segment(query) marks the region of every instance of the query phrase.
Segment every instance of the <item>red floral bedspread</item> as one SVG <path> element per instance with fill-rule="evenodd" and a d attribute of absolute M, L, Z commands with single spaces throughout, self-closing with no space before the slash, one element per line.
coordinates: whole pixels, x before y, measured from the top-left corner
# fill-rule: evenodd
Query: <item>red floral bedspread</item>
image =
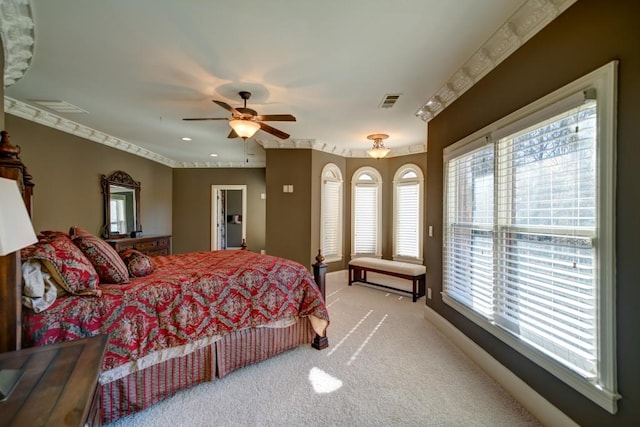
<path fill-rule="evenodd" d="M 213 251 L 167 256 L 153 257 L 154 272 L 149 276 L 132 279 L 131 283 L 122 285 L 101 284 L 102 297 L 70 295 L 58 298 L 50 308 L 39 314 L 27 309 L 23 310 L 23 323 L 26 345 L 43 345 L 101 334 L 109 334 L 109 341 L 103 365 L 105 371 L 163 349 L 187 344 L 199 339 L 221 335 L 234 330 L 264 325 L 275 321 L 297 317 L 312 316 L 329 321 L 328 312 L 311 274 L 302 265 L 286 259 L 244 251 Z"/>

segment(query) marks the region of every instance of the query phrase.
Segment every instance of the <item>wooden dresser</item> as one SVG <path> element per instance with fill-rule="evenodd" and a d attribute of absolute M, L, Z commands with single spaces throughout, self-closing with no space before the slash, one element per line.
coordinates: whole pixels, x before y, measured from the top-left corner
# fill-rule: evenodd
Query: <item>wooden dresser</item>
<path fill-rule="evenodd" d="M 94 337 L 0 354 L 0 369 L 23 369 L 24 374 L 6 401 L 0 403 L 0 426 L 101 426 L 101 396 L 98 381 L 108 336 L 102 335 Z"/>
<path fill-rule="evenodd" d="M 149 256 L 170 255 L 171 253 L 171 235 L 150 235 L 148 236 L 133 238 L 107 239 L 106 241 L 119 252 L 126 249 L 135 249 Z"/>

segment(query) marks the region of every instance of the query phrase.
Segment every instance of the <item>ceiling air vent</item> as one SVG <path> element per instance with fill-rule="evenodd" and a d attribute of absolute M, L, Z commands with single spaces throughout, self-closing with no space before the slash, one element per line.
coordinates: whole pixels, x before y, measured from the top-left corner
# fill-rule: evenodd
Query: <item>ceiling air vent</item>
<path fill-rule="evenodd" d="M 54 100 L 29 100 L 35 103 L 50 110 L 62 113 L 83 113 L 88 114 L 88 112 L 74 105 L 64 101 Z"/>
<path fill-rule="evenodd" d="M 384 109 L 392 108 L 395 104 L 399 98 L 401 94 L 386 94 L 381 103 L 379 107 L 379 108 Z"/>

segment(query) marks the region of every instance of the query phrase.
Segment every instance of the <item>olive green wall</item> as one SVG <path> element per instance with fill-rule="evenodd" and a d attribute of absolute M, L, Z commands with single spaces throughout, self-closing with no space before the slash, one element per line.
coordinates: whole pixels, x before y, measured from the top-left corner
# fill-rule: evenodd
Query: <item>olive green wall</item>
<path fill-rule="evenodd" d="M 35 231 L 50 230 L 68 231 L 71 226 L 80 226 L 99 236 L 103 223 L 103 197 L 100 183 L 101 175 L 108 175 L 117 170 L 126 171 L 134 179 L 141 182 L 141 223 L 144 234 L 170 234 L 172 215 L 172 169 L 158 163 L 79 137 L 7 114 L 4 120 L 11 137 L 12 143 L 21 147 L 21 158 L 32 176 L 35 185 L 33 200 L 33 220 Z"/>
<path fill-rule="evenodd" d="M 312 234 L 311 223 L 311 198 L 312 190 L 311 186 L 312 154 L 312 149 L 268 149 L 266 153 L 266 184 L 267 198 L 266 221 L 266 253 L 297 261 L 309 269 L 315 254 L 311 257 L 312 249 L 311 238 Z M 293 185 L 293 193 L 283 193 L 283 185 Z"/>
<path fill-rule="evenodd" d="M 427 223 L 434 226 L 434 237 L 427 239 L 427 284 L 434 290 L 432 299 L 426 303 L 562 411 L 582 426 L 640 425 L 640 309 L 640 285 L 637 265 L 640 258 L 640 239 L 638 215 L 640 204 L 638 192 L 640 153 L 640 29 L 640 1 L 579 0 L 430 122 L 428 128 L 429 142 L 427 184 Z M 617 292 L 616 313 L 618 389 L 623 398 L 619 401 L 617 415 L 610 414 L 443 303 L 440 296 L 442 280 L 443 148 L 509 114 L 574 80 L 614 60 L 619 59 L 617 154 L 616 249 Z"/>
<path fill-rule="evenodd" d="M 173 245 L 174 253 L 183 253 L 197 251 L 207 251 L 211 249 L 211 185 L 247 185 L 247 218 L 242 219 L 247 222 L 247 234 L 246 238 L 248 249 L 257 252 L 265 248 L 265 228 L 266 200 L 261 199 L 261 194 L 265 193 L 265 168 L 256 168 L 180 169 L 173 169 L 173 230 L 174 234 Z"/>

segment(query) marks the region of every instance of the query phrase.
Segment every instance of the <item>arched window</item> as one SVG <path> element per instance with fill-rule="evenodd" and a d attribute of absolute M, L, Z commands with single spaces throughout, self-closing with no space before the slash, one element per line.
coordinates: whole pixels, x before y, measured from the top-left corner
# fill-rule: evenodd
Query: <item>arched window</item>
<path fill-rule="evenodd" d="M 393 188 L 394 194 L 393 216 L 394 220 L 393 229 L 393 259 L 423 263 L 423 174 L 419 167 L 413 164 L 407 164 L 399 168 L 394 176 Z"/>
<path fill-rule="evenodd" d="M 381 219 L 381 196 L 382 180 L 381 176 L 377 170 L 370 167 L 362 167 L 355 172 L 352 179 L 352 257 L 365 256 L 370 256 L 381 257 L 380 241 Z"/>
<path fill-rule="evenodd" d="M 340 261 L 342 258 L 343 244 L 343 181 L 341 172 L 337 165 L 329 163 L 322 169 L 321 184 L 321 224 L 320 228 L 321 248 L 326 261 L 329 262 Z"/>

